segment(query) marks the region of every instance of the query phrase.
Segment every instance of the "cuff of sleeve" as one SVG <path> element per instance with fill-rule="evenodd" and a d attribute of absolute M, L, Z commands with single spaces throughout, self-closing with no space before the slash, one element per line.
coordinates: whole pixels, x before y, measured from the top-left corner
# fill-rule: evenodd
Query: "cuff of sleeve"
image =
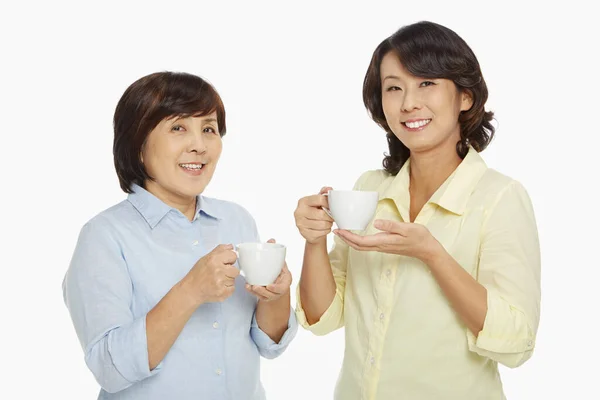
<path fill-rule="evenodd" d="M 150 372 L 149 365 L 146 326 L 146 315 L 136 320 L 128 327 L 122 327 L 109 333 L 108 349 L 110 356 L 115 367 L 124 378 L 132 383 L 137 382 L 154 375 L 159 372 L 162 366 L 162 362 Z"/>
<path fill-rule="evenodd" d="M 300 288 L 298 284 L 296 291 L 296 316 L 300 325 L 304 328 L 316 335 L 321 336 L 325 335 L 335 330 L 341 326 L 340 322 L 343 317 L 343 304 L 338 295 L 337 291 L 331 304 L 318 321 L 311 325 L 307 320 L 302 304 L 300 294 Z"/>
<path fill-rule="evenodd" d="M 467 328 L 467 337 L 469 350 L 483 356 L 491 359 L 511 368 L 519 366 L 531 356 L 535 345 L 535 337 L 528 325 L 526 316 L 522 311 L 508 303 L 505 299 L 488 289 L 487 296 L 488 308 L 483 328 L 477 337 Z"/>
<path fill-rule="evenodd" d="M 251 334 L 253 340 L 263 356 L 269 358 L 273 358 L 278 356 L 284 351 L 295 336 L 298 328 L 298 324 L 295 316 L 293 310 L 290 310 L 290 315 L 288 321 L 288 325 L 287 329 L 278 343 L 272 340 L 258 325 L 255 312 L 253 316 L 251 328 Z"/>
<path fill-rule="evenodd" d="M 533 349 L 535 344 L 533 339 L 517 338 L 496 338 L 487 336 L 482 330 L 476 338 L 469 329 L 467 332 L 470 351 L 475 351 L 478 349 L 496 353 L 522 353 Z"/>

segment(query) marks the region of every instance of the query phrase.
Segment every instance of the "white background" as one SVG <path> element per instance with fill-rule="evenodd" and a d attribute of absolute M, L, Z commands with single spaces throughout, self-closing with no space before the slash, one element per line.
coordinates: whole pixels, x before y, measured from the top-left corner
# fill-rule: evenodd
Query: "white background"
<path fill-rule="evenodd" d="M 67 311 L 62 301 L 61 284 L 81 226 L 94 215 L 123 199 L 112 163 L 112 118 L 115 105 L 126 87 L 141 76 L 160 70 L 187 71 L 204 77 L 214 84 L 226 104 L 228 131 L 219 168 L 205 194 L 241 203 L 255 216 L 262 238 L 274 237 L 288 246 L 288 261 L 296 286 L 300 271 L 303 242 L 295 227 L 292 213 L 299 198 L 317 192 L 321 187 L 350 188 L 362 171 L 379 168 L 386 144 L 383 132 L 368 118 L 361 97 L 362 79 L 376 44 L 403 25 L 426 19 L 451 27 L 468 42 L 478 56 L 490 92 L 489 105 L 500 123 L 496 139 L 483 155 L 488 165 L 522 182 L 531 194 L 537 216 L 543 256 L 542 315 L 534 357 L 519 369 L 501 371 L 508 399 L 599 399 L 598 268 L 598 153 L 599 63 L 594 58 L 600 33 L 590 8 L 575 0 L 556 6 L 545 3 L 396 1 L 388 2 L 364 1 L 357 6 L 330 2 L 274 3 L 240 2 L 114 2 L 22 2 L 18 5 L 1 4 L 0 17 L 1 208 L 0 281 L 0 383 L 3 399 L 38 398 L 91 399 L 97 396 L 98 387 L 86 366 Z M 263 361 L 262 377 L 269 399 L 330 399 L 342 360 L 343 331 L 319 338 L 301 329 L 285 355 L 273 361 Z"/>

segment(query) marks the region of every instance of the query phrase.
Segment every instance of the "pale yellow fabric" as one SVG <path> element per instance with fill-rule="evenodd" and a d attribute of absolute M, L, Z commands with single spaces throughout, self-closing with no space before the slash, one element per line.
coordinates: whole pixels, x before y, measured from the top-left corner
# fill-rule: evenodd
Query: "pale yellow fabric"
<path fill-rule="evenodd" d="M 335 393 L 336 400 L 366 399 L 371 400 L 405 399 L 428 400 L 460 400 L 505 399 L 496 363 L 512 367 L 520 365 L 532 356 L 540 313 L 540 257 L 536 222 L 529 196 L 521 184 L 487 167 L 480 155 L 472 147 L 464 160 L 422 209 L 414 223 L 424 224 L 460 265 L 486 287 L 488 294 L 488 310 L 483 329 L 476 339 L 455 313 L 426 265 L 414 258 L 371 252 L 357 252 L 337 238 L 329 256 L 337 287 L 335 299 L 319 321 L 311 326 L 307 323 L 298 291 L 296 314 L 301 325 L 320 336 L 345 326 L 345 354 Z M 379 191 L 380 197 L 375 218 L 409 222 L 409 161 L 395 177 L 381 170 L 365 172 L 357 181 L 355 189 Z M 378 232 L 371 224 L 362 234 L 372 234 Z"/>

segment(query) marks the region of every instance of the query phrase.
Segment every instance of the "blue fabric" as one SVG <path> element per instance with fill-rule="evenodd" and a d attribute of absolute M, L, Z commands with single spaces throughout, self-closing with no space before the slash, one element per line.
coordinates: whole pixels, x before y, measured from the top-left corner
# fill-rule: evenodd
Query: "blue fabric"
<path fill-rule="evenodd" d="M 235 293 L 224 302 L 203 304 L 197 309 L 164 359 L 153 371 L 149 370 L 146 333 L 146 315 L 174 285 L 184 277 L 198 260 L 218 245 L 260 241 L 254 220 L 244 208 L 230 202 L 198 196 L 195 216 L 192 222 L 178 210 L 170 207 L 139 186 L 133 186 L 134 192 L 124 201 L 97 215 L 82 228 L 71 263 L 63 283 L 64 298 L 85 354 L 85 361 L 101 387 L 99 399 L 220 399 L 265 399 L 265 394 L 260 379 L 260 357 L 273 358 L 281 354 L 296 334 L 297 323 L 292 309 L 287 330 L 279 343 L 274 343 L 258 326 L 254 317 L 257 299 L 245 290 L 243 277 L 237 276 Z"/>

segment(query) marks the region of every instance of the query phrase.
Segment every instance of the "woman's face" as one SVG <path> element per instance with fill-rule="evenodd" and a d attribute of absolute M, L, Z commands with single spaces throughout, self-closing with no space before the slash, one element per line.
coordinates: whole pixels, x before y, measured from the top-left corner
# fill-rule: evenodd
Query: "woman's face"
<path fill-rule="evenodd" d="M 447 79 L 430 79 L 420 78 L 412 75 L 405 69 L 397 55 L 389 51 L 384 57 L 381 64 L 382 105 L 387 124 L 398 138 L 411 152 L 421 152 L 442 146 L 448 146 L 455 150 L 455 145 L 460 139 L 460 126 L 458 120 L 460 112 L 467 110 L 472 106 L 472 97 L 466 92 L 460 92 L 452 81 Z"/>
<path fill-rule="evenodd" d="M 222 142 L 217 121 L 216 111 L 206 116 L 164 119 L 150 132 L 142 149 L 142 160 L 147 172 L 154 180 L 148 180 L 144 183 L 146 189 L 164 201 L 167 199 L 171 202 L 183 202 L 190 201 L 205 190 L 213 175 L 222 150 Z"/>

